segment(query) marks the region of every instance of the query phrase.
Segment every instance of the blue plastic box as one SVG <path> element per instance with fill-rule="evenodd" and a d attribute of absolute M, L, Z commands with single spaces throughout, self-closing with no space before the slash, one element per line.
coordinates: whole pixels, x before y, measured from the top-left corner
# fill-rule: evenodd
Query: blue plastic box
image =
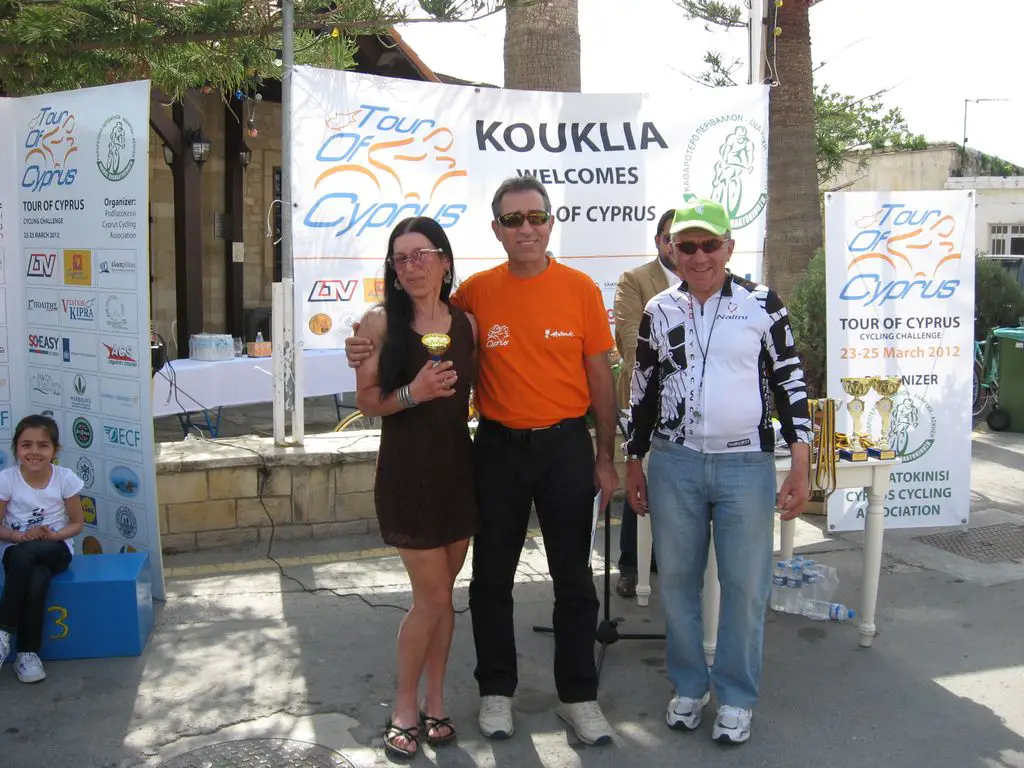
<path fill-rule="evenodd" d="M 152 576 L 148 552 L 87 555 L 76 554 L 68 570 L 52 579 L 49 591 L 40 657 L 44 660 L 58 660 L 134 656 L 140 655 L 146 646 L 153 622 Z M 5 579 L 0 567 L 0 587 Z M 17 648 L 12 642 L 12 656 Z"/>

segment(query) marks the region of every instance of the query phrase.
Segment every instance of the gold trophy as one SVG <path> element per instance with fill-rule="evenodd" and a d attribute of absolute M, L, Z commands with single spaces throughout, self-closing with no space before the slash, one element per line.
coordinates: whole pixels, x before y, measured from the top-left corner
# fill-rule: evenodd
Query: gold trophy
<path fill-rule="evenodd" d="M 847 409 L 852 419 L 852 428 L 849 438 L 849 447 L 840 449 L 839 453 L 841 459 L 854 462 L 867 461 L 868 453 L 862 442 L 862 419 L 864 411 L 864 402 L 861 398 L 871 390 L 873 377 L 845 377 L 840 379 L 843 390 L 852 397 L 847 405 Z"/>
<path fill-rule="evenodd" d="M 450 337 L 446 334 L 440 333 L 429 333 L 422 336 L 421 342 L 427 350 L 435 366 L 439 364 L 441 360 L 441 356 L 446 352 L 450 345 L 451 341 Z"/>
<path fill-rule="evenodd" d="M 876 406 L 882 420 L 881 435 L 878 446 L 868 449 L 868 454 L 873 458 L 883 460 L 896 459 L 896 451 L 891 447 L 890 438 L 891 415 L 893 407 L 892 397 L 899 389 L 902 382 L 900 376 L 882 376 L 873 378 L 872 387 L 881 397 Z"/>

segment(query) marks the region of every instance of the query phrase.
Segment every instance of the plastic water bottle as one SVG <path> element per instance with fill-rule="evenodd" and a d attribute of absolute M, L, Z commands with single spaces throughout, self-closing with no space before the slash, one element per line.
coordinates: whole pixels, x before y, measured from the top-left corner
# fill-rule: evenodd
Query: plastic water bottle
<path fill-rule="evenodd" d="M 777 561 L 772 573 L 770 600 L 770 606 L 772 610 L 779 611 L 785 611 L 785 604 L 787 573 L 786 561 Z"/>
<path fill-rule="evenodd" d="M 786 584 L 786 595 L 784 599 L 784 605 L 783 609 L 786 613 L 797 614 L 801 613 L 802 594 L 801 589 L 803 581 L 802 563 L 797 561 L 791 561 L 788 570 Z"/>
<path fill-rule="evenodd" d="M 850 619 L 855 618 L 856 612 L 839 603 L 831 603 L 821 600 L 804 600 L 804 615 L 809 618 L 823 621 L 828 620 L 832 620 L 841 622 Z"/>
<path fill-rule="evenodd" d="M 806 614 L 806 602 L 820 600 L 826 596 L 822 593 L 823 581 L 823 577 L 821 573 L 815 566 L 815 560 L 805 560 L 802 564 L 803 582 L 801 588 L 801 604 L 798 612 L 802 614 Z"/>
<path fill-rule="evenodd" d="M 261 343 L 264 341 L 263 336 L 261 331 L 258 331 L 256 338 L 256 343 Z"/>

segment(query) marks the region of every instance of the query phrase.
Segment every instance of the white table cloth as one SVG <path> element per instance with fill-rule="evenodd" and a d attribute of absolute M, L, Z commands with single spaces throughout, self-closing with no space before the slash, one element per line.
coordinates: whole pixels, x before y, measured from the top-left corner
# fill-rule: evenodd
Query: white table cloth
<path fill-rule="evenodd" d="M 236 358 L 224 361 L 209 362 L 186 359 L 173 360 L 154 376 L 153 413 L 155 417 L 210 410 L 223 407 L 273 402 L 272 357 L 260 358 Z M 303 352 L 303 397 L 313 397 L 331 395 L 351 389 L 351 371 L 347 365 L 344 350 L 308 350 Z"/>

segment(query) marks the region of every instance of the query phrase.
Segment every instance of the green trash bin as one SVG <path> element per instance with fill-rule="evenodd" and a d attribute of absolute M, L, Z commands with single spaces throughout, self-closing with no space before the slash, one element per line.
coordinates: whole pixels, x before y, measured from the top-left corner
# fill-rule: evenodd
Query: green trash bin
<path fill-rule="evenodd" d="M 1024 432 L 1024 327 L 1013 328 L 1007 327 L 994 329 L 991 333 L 998 348 L 999 373 L 998 378 L 998 407 L 989 414 L 987 421 L 991 428 L 998 431 Z"/>

